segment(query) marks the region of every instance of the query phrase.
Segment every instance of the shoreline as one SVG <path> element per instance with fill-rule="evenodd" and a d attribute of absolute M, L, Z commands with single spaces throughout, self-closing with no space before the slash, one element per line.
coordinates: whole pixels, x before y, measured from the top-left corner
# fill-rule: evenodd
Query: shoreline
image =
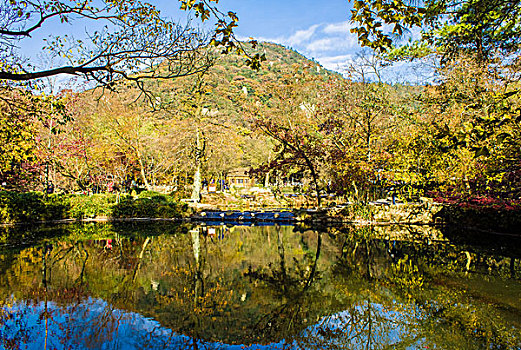
<path fill-rule="evenodd" d="M 140 216 L 132 217 L 121 217 L 99 216 L 84 218 L 74 218 L 11 222 L 1 222 L 0 227 L 6 227 L 30 225 L 52 225 L 95 222 L 154 222 L 226 224 L 279 224 L 292 225 L 305 224 L 335 226 L 345 225 L 368 226 L 394 226 L 392 225 L 446 227 L 490 234 L 517 237 L 521 236 L 521 218 L 515 213 L 507 213 L 500 211 L 493 211 L 489 208 L 475 209 L 462 208 L 454 205 L 424 202 L 420 203 L 385 205 L 350 205 L 338 207 L 318 209 L 296 208 L 262 208 L 246 210 L 223 210 L 211 205 L 204 205 L 204 210 L 192 213 L 188 215 L 189 211 L 184 212 L 187 216 L 167 217 Z M 196 210 L 195 206 L 190 206 L 191 210 Z M 280 213 L 285 214 L 281 218 Z"/>

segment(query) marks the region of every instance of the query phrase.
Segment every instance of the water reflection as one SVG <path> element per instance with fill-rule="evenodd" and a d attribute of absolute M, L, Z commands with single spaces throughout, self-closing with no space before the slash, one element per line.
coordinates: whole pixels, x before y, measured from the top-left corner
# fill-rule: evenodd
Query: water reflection
<path fill-rule="evenodd" d="M 357 227 L 311 229 L 282 226 L 262 227 L 180 226 L 164 223 L 132 224 L 86 224 L 44 229 L 44 233 L 8 231 L 4 233 L 6 245 L 0 248 L 0 301 L 2 305 L 0 336 L 3 348 L 172 348 L 203 349 L 224 348 L 381 349 L 390 348 L 521 348 L 521 266 L 518 255 L 503 255 L 470 245 L 455 245 L 445 240 L 440 232 L 431 228 Z M 34 237 L 32 244 L 16 245 L 13 237 Z"/>

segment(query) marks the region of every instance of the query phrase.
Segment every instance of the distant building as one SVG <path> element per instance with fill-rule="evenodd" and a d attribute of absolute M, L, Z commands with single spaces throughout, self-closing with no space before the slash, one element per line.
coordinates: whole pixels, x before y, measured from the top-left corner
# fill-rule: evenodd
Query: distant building
<path fill-rule="evenodd" d="M 227 182 L 230 187 L 243 188 L 247 188 L 252 187 L 255 183 L 255 179 L 249 175 L 249 168 L 236 168 L 238 169 L 233 169 L 228 172 L 227 177 Z"/>

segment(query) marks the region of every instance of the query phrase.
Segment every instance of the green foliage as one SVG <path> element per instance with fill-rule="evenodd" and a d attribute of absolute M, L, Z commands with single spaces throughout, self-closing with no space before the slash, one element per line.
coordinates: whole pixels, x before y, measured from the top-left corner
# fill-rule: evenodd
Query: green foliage
<path fill-rule="evenodd" d="M 362 46 L 367 46 L 376 49 L 384 50 L 392 45 L 391 35 L 384 32 L 383 25 L 393 25 L 392 34 L 400 36 L 409 28 L 421 25 L 423 16 L 425 12 L 425 8 L 408 5 L 406 1 L 385 1 L 381 0 L 365 1 L 357 0 L 353 2 L 353 8 L 351 11 L 351 20 L 361 25 L 350 30 L 358 35 L 358 39 Z"/>
<path fill-rule="evenodd" d="M 520 48 L 521 24 L 521 3 L 517 1 L 485 0 L 448 1 L 434 0 L 418 3 L 402 0 L 387 1 L 383 0 L 361 1 L 353 1 L 353 9 L 351 13 L 351 19 L 360 26 L 350 30 L 358 35 L 358 39 L 362 46 L 367 46 L 377 50 L 384 51 L 391 49 L 395 38 L 401 36 L 408 28 L 423 28 L 423 42 L 429 44 L 445 58 L 451 58 L 463 53 L 475 55 L 479 60 L 485 61 L 498 57 L 502 58 L 518 52 Z M 411 45 L 413 49 L 421 46 Z"/>
<path fill-rule="evenodd" d="M 83 219 L 83 218 L 106 217 L 111 216 L 112 211 L 112 207 L 116 202 L 116 195 L 110 194 L 94 194 L 90 196 L 77 195 L 67 196 L 67 198 L 70 204 L 70 209 L 69 214 L 71 218 Z"/>
<path fill-rule="evenodd" d="M 58 194 L 48 195 L 38 192 L 17 193 L 4 191 L 0 193 L 0 222 L 7 223 L 24 223 L 51 220 L 97 218 L 95 217 L 122 218 L 142 217 L 151 218 L 180 218 L 188 212 L 188 206 L 184 203 L 179 203 L 177 199 L 173 197 L 156 193 L 149 197 L 143 196 L 135 200 L 130 196 L 124 196 L 117 203 L 117 196 L 112 194 L 98 194 L 89 196 L 79 195 L 62 195 Z"/>
<path fill-rule="evenodd" d="M 188 207 L 186 203 L 180 203 L 169 196 L 158 194 L 148 198 L 144 196 L 135 200 L 131 196 L 122 197 L 120 202 L 113 206 L 112 211 L 112 217 L 117 218 L 124 218 L 139 217 L 143 218 L 147 217 L 154 218 L 179 218 L 188 212 Z"/>
<path fill-rule="evenodd" d="M 388 52 L 386 56 L 389 60 L 394 61 L 409 60 L 420 59 L 424 58 L 433 53 L 433 49 L 425 42 L 414 41 L 398 47 L 393 48 Z"/>
<path fill-rule="evenodd" d="M 152 198 L 159 197 L 164 200 L 166 200 L 168 196 L 164 194 L 154 191 L 150 191 L 147 190 L 140 192 L 137 197 L 140 198 Z"/>
<path fill-rule="evenodd" d="M 442 22 L 428 34 L 428 38 L 433 41 L 448 58 L 462 53 L 473 54 L 480 60 L 489 60 L 499 56 L 500 58 L 518 52 L 520 48 L 521 24 L 521 3 L 517 1 L 485 0 L 472 0 L 459 3 L 448 2 L 445 12 L 452 11 L 447 22 Z M 442 1 L 437 1 L 432 3 L 441 6 Z"/>
<path fill-rule="evenodd" d="M 34 192 L 20 193 L 4 191 L 0 193 L 0 220 L 5 223 L 22 222 L 30 222 L 54 219 L 62 219 L 66 217 L 69 207 L 67 201 L 60 197 L 56 196 L 52 196 L 46 197 L 42 192 Z"/>

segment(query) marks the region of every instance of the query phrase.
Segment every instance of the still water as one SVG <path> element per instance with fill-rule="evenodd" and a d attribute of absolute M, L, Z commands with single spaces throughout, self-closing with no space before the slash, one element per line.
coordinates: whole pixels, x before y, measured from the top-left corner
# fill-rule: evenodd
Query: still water
<path fill-rule="evenodd" d="M 521 242 L 515 237 L 497 237 L 488 242 L 475 238 L 457 240 L 449 233 L 426 227 L 371 227 L 311 228 L 288 226 L 249 227 L 245 226 L 194 226 L 157 222 L 153 223 L 87 224 L 32 228 L 3 228 L 0 245 L 0 348 L 13 349 L 272 349 L 521 349 Z"/>

